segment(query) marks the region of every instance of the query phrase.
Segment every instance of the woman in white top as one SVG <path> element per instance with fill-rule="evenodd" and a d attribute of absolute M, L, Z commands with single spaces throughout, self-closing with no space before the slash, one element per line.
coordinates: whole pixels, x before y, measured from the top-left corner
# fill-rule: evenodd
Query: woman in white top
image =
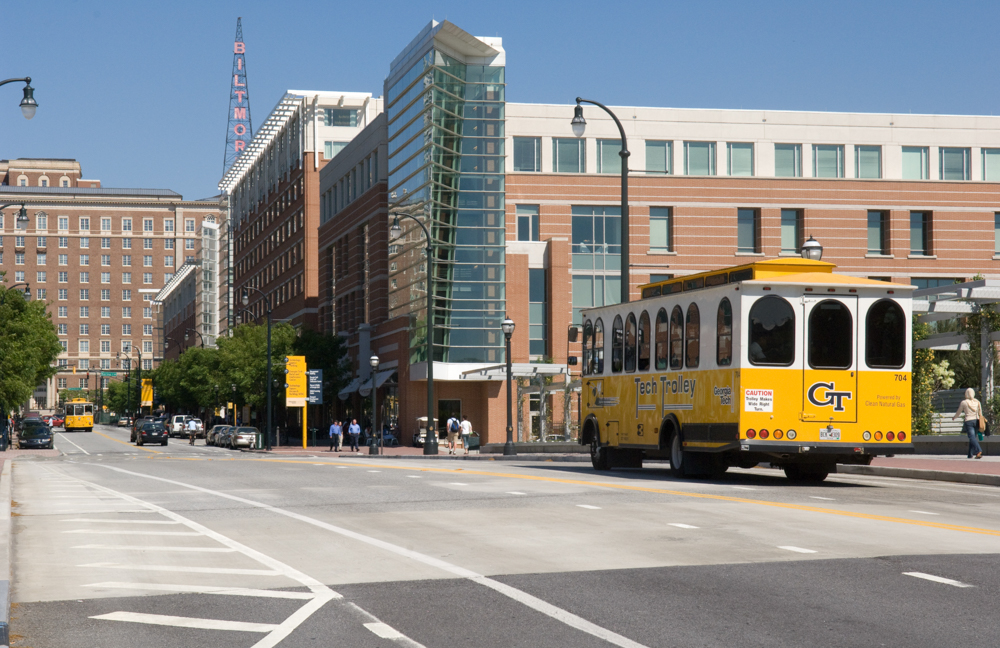
<path fill-rule="evenodd" d="M 968 458 L 972 458 L 974 452 L 976 460 L 982 458 L 982 450 L 977 440 L 978 424 L 979 418 L 982 413 L 982 407 L 980 401 L 975 398 L 975 394 L 974 389 L 970 388 L 965 391 L 965 400 L 962 401 L 957 411 L 953 417 L 953 420 L 961 415 L 964 417 L 963 432 L 968 435 L 969 441 Z"/>

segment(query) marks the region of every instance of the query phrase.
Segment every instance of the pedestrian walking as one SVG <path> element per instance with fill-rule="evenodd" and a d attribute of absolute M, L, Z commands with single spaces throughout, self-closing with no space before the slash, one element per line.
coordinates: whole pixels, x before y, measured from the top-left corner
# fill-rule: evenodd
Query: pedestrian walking
<path fill-rule="evenodd" d="M 334 420 L 329 429 L 330 443 L 330 452 L 334 451 L 334 447 L 336 446 L 336 451 L 340 452 L 341 448 L 343 430 L 339 420 Z"/>
<path fill-rule="evenodd" d="M 469 453 L 470 442 L 472 431 L 472 426 L 466 415 L 463 415 L 460 429 L 464 452 L 467 456 Z"/>
<path fill-rule="evenodd" d="M 975 390 L 969 387 L 965 393 L 965 399 L 961 402 L 957 411 L 953 417 L 953 420 L 963 415 L 963 433 L 967 434 L 969 439 L 968 458 L 973 458 L 973 452 L 976 459 L 982 458 L 982 450 L 977 438 L 977 434 L 980 430 L 985 428 L 985 419 L 982 414 L 982 407 L 980 401 L 975 398 Z"/>
<path fill-rule="evenodd" d="M 449 454 L 456 454 L 457 448 L 457 442 L 461 429 L 461 424 L 458 418 L 452 415 L 447 421 L 446 425 L 447 437 L 447 441 L 449 449 Z"/>
<path fill-rule="evenodd" d="M 357 422 L 357 418 L 354 418 L 349 426 L 348 431 L 351 438 L 351 445 L 352 451 L 357 452 L 359 451 L 359 445 L 358 445 L 361 429 Z"/>

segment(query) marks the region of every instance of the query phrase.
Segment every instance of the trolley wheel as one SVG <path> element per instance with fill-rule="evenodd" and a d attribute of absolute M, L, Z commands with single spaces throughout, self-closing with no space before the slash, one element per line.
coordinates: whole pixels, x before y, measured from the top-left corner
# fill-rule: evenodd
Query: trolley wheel
<path fill-rule="evenodd" d="M 680 432 L 675 432 L 672 436 L 671 441 L 670 464 L 670 469 L 672 476 L 679 478 L 686 478 L 686 460 L 689 455 L 682 448 L 682 442 Z"/>
<path fill-rule="evenodd" d="M 593 468 L 596 470 L 610 470 L 610 455 L 609 448 L 601 447 L 598 430 L 594 430 L 591 437 L 590 452 Z"/>
<path fill-rule="evenodd" d="M 823 464 L 792 464 L 784 467 L 784 471 L 787 478 L 792 481 L 801 482 L 813 482 L 818 483 L 822 482 L 827 478 L 833 467 Z"/>

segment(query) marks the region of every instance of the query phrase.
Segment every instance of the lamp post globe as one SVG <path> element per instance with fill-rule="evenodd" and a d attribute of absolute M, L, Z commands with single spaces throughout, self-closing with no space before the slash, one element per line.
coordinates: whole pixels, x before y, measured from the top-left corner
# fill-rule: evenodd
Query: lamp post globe
<path fill-rule="evenodd" d="M 574 110 L 574 116 L 571 122 L 572 131 L 576 137 L 582 137 L 584 134 L 586 126 L 586 121 L 583 116 L 583 109 L 581 104 L 577 103 Z"/>
<path fill-rule="evenodd" d="M 507 340 L 510 339 L 515 329 L 515 322 L 509 318 L 505 318 L 501 324 L 501 328 Z"/>
<path fill-rule="evenodd" d="M 805 259 L 814 260 L 818 261 L 822 259 L 823 251 L 823 246 L 811 236 L 803 244 L 801 250 L 801 257 Z"/>
<path fill-rule="evenodd" d="M 399 222 L 399 218 L 400 217 L 396 216 L 390 228 L 389 233 L 391 240 L 397 240 L 402 234 L 402 230 L 401 226 Z"/>
<path fill-rule="evenodd" d="M 27 120 L 31 120 L 34 116 L 38 106 L 36 101 L 33 96 L 34 89 L 30 85 L 30 77 L 26 77 L 26 85 L 23 90 L 23 98 L 20 103 L 20 107 L 23 115 Z"/>

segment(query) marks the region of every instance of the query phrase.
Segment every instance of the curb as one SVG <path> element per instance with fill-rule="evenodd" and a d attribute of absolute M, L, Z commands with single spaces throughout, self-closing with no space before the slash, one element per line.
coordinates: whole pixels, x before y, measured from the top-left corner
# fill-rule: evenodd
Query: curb
<path fill-rule="evenodd" d="M 590 455 L 555 455 L 551 453 L 529 454 L 523 454 L 510 456 L 489 454 L 451 455 L 446 454 L 432 455 L 411 454 L 403 455 L 396 454 L 372 455 L 365 452 L 334 458 L 341 459 L 362 458 L 415 460 L 426 459 L 448 461 L 499 461 L 576 462 L 590 463 Z M 282 453 L 252 452 L 262 456 L 269 457 L 288 456 L 293 457 L 312 456 L 317 453 L 300 454 Z"/>
<path fill-rule="evenodd" d="M 12 548 L 10 543 L 12 520 L 11 514 L 12 480 L 11 470 L 13 462 L 4 460 L 3 468 L 0 472 L 0 648 L 7 648 L 9 643 L 10 593 L 11 563 Z"/>
<path fill-rule="evenodd" d="M 1000 475 L 955 472 L 947 471 L 877 466 L 847 465 L 837 464 L 837 474 L 849 474 L 890 477 L 912 479 L 951 482 L 995 486 L 1000 486 Z"/>

